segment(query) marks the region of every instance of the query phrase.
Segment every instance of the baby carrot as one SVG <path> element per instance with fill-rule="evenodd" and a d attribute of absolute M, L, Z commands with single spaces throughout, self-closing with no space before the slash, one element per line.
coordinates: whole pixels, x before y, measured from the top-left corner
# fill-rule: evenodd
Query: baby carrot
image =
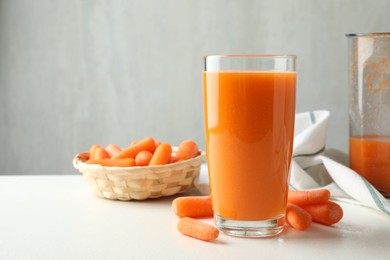
<path fill-rule="evenodd" d="M 116 159 L 125 158 L 132 158 L 134 159 L 139 152 L 144 150 L 149 151 L 153 151 L 155 144 L 153 138 L 149 137 L 147 138 L 145 138 L 129 146 L 129 147 L 124 149 L 112 158 Z"/>
<path fill-rule="evenodd" d="M 114 144 L 111 144 L 109 145 L 105 148 L 108 153 L 109 153 L 110 157 L 112 157 L 116 155 L 122 150 L 118 145 Z"/>
<path fill-rule="evenodd" d="M 100 147 L 96 147 L 96 149 L 94 151 L 93 159 L 109 159 L 110 157 L 109 153 L 103 148 L 99 146 Z"/>
<path fill-rule="evenodd" d="M 155 140 L 155 146 L 153 150 L 153 151 L 150 152 L 154 153 L 156 149 L 161 143 L 161 141 L 157 140 Z"/>
<path fill-rule="evenodd" d="M 194 141 L 190 140 L 186 140 L 182 142 L 181 142 L 178 148 L 178 150 L 175 156 L 175 161 L 178 161 L 190 159 L 195 157 L 199 155 L 199 150 L 197 145 Z"/>
<path fill-rule="evenodd" d="M 182 234 L 201 240 L 206 241 L 210 241 L 215 239 L 219 236 L 219 232 L 217 228 L 208 224 L 188 217 L 184 217 L 179 220 L 178 225 L 178 229 Z"/>
<path fill-rule="evenodd" d="M 338 222 L 342 219 L 343 215 L 343 211 L 341 207 L 336 203 L 331 201 L 329 201 L 321 204 L 309 205 L 302 208 L 307 211 L 312 217 L 312 221 L 326 225 L 330 225 L 334 224 Z"/>
<path fill-rule="evenodd" d="M 319 190 L 302 190 L 298 191 L 294 190 L 289 190 L 288 195 L 288 202 L 299 206 L 303 206 L 315 204 L 323 203 L 327 202 L 330 198 L 330 191 L 326 189 L 321 189 Z"/>
<path fill-rule="evenodd" d="M 171 145 L 170 145 L 166 143 L 161 143 L 156 149 L 150 161 L 149 165 L 163 165 L 169 163 L 171 158 L 172 150 Z"/>
<path fill-rule="evenodd" d="M 136 155 L 135 160 L 137 166 L 145 166 L 149 165 L 151 159 L 153 155 L 151 152 L 147 151 L 141 151 Z"/>
<path fill-rule="evenodd" d="M 102 166 L 107 166 L 122 167 L 126 167 L 135 166 L 135 160 L 132 158 L 124 158 L 120 159 L 91 159 L 86 162 L 88 164 L 99 164 Z"/>
<path fill-rule="evenodd" d="M 211 196 L 189 196 L 187 197 L 179 197 L 173 200 L 172 204 L 172 208 L 174 213 L 181 218 L 184 217 L 194 217 L 192 218 L 201 217 L 213 217 L 213 211 L 212 207 Z"/>
<path fill-rule="evenodd" d="M 94 156 L 96 148 L 100 147 L 100 145 L 96 144 L 94 146 L 93 144 L 90 148 L 89 157 L 89 159 L 94 159 Z"/>
<path fill-rule="evenodd" d="M 295 229 L 303 231 L 304 230 L 308 228 L 312 222 L 312 218 L 310 214 L 299 206 L 289 203 L 288 202 L 286 213 L 286 219 L 287 223 Z"/>
<path fill-rule="evenodd" d="M 178 162 L 178 160 L 176 158 L 175 154 L 172 154 L 170 160 L 169 164 L 170 163 Z"/>

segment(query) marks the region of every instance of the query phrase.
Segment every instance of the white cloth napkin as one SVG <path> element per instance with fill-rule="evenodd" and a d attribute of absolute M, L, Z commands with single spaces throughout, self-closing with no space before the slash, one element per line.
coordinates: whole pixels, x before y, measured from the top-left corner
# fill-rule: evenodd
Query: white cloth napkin
<path fill-rule="evenodd" d="M 348 156 L 337 150 L 325 150 L 327 127 L 330 115 L 328 111 L 311 111 L 313 112 L 297 113 L 295 119 L 295 130 L 293 156 L 290 178 L 290 189 L 305 190 L 325 188 L 329 189 L 331 192 L 332 199 L 361 205 L 376 209 L 386 214 L 390 215 L 390 202 L 385 198 L 369 183 L 362 177 L 346 166 L 348 160 Z M 209 189 L 207 171 L 207 166 L 203 164 L 200 175 L 195 184 L 201 193 L 205 194 L 209 194 Z"/>

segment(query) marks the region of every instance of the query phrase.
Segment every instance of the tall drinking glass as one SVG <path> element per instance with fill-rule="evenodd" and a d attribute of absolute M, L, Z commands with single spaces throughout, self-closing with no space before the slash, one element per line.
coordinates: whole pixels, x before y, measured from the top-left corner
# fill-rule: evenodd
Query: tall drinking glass
<path fill-rule="evenodd" d="M 215 55 L 204 57 L 205 66 L 203 74 L 204 84 L 204 101 L 206 145 L 210 186 L 215 222 L 218 229 L 227 235 L 246 237 L 259 237 L 274 236 L 280 233 L 284 228 L 288 189 L 288 182 L 293 146 L 295 107 L 296 83 L 295 62 L 297 58 L 293 55 Z"/>

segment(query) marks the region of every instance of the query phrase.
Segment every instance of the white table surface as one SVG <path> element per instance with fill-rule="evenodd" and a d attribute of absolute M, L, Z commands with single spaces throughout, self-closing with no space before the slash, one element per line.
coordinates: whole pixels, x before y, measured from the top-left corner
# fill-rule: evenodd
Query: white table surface
<path fill-rule="evenodd" d="M 231 237 L 221 234 L 215 242 L 205 242 L 184 236 L 175 229 L 179 218 L 171 212 L 171 202 L 176 196 L 144 201 L 113 201 L 96 197 L 80 174 L 66 176 L 0 176 L 0 259 L 246 259 L 390 259 L 390 217 L 371 209 L 349 204 L 340 203 L 344 210 L 344 217 L 341 222 L 331 227 L 315 224 L 303 232 L 288 228 L 278 237 L 263 239 L 248 239 Z M 213 219 L 202 219 L 208 223 L 213 224 Z M 181 195 L 194 194 L 195 190 Z"/>

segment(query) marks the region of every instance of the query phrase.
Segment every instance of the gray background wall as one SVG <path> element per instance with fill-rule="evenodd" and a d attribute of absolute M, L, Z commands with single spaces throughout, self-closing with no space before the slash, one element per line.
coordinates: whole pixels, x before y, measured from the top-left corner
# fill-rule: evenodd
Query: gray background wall
<path fill-rule="evenodd" d="M 125 147 L 130 141 L 149 136 L 174 144 L 188 138 L 194 139 L 204 148 L 202 97 L 202 57 L 208 54 L 241 53 L 295 53 L 298 57 L 298 75 L 297 112 L 327 108 L 331 113 L 327 146 L 346 151 L 348 146 L 347 47 L 346 33 L 357 32 L 390 31 L 390 1 L 334 0 L 248 0 L 244 1 L 200 0 L 186 1 L 182 0 L 86 1 L 56 1 L 0 0 L 0 174 L 75 174 L 71 160 L 76 153 L 87 150 L 94 142 L 104 145 L 115 143 Z"/>

